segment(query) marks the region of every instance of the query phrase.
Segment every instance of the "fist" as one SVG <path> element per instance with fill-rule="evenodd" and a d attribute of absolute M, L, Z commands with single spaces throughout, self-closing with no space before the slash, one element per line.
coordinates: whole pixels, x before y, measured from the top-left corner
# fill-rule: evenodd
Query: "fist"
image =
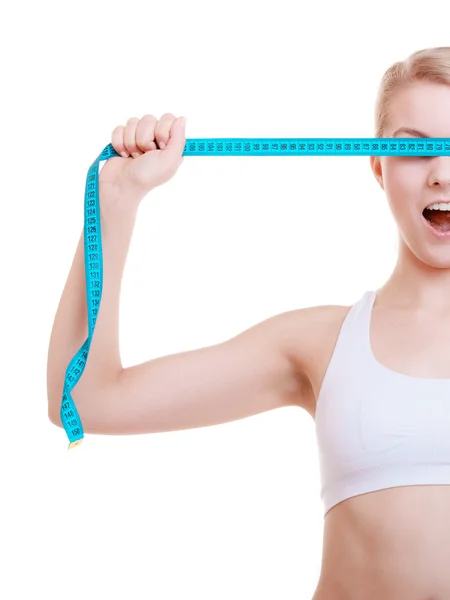
<path fill-rule="evenodd" d="M 114 148 L 122 157 L 113 157 L 107 160 L 100 172 L 99 178 L 100 202 L 104 199 L 104 203 L 120 207 L 131 206 L 136 206 L 149 191 L 161 185 L 171 179 L 175 174 L 183 161 L 182 154 L 185 148 L 186 141 L 184 128 L 181 123 L 181 118 L 176 118 L 173 114 L 165 113 L 159 121 L 152 115 L 145 115 L 142 119 L 130 118 L 124 126 L 117 126 L 112 133 L 111 143 Z"/>

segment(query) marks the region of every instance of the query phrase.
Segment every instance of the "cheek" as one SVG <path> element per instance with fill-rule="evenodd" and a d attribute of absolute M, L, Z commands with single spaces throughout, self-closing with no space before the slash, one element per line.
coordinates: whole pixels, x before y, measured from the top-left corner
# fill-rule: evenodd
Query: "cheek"
<path fill-rule="evenodd" d="M 422 194 L 424 175 L 423 170 L 417 165 L 398 162 L 387 165 L 383 172 L 383 182 L 384 188 L 389 204 L 394 215 L 397 221 L 406 217 L 411 212 L 405 209 L 408 207 L 412 209 L 416 206 Z"/>
<path fill-rule="evenodd" d="M 397 162 L 388 164 L 383 172 L 383 181 L 385 190 L 388 196 L 393 200 L 398 200 L 410 198 L 416 198 L 421 195 L 426 175 L 423 168 L 420 165 L 405 161 L 406 162 Z"/>

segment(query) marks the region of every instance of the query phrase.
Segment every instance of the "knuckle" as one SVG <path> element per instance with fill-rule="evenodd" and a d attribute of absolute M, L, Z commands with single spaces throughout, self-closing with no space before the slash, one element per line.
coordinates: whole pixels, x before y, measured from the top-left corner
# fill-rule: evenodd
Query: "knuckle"
<path fill-rule="evenodd" d="M 168 142 L 169 134 L 172 125 L 176 118 L 172 113 L 164 113 L 158 123 L 156 129 L 155 133 L 155 137 L 157 137 L 158 141 L 163 141 L 166 143 Z"/>
<path fill-rule="evenodd" d="M 135 131 L 136 133 L 137 124 L 140 120 L 135 117 L 131 117 L 128 121 L 124 129 L 123 139 L 123 143 L 126 151 L 131 154 L 137 150 L 136 146 L 136 142 L 135 138 L 136 136 Z"/>
<path fill-rule="evenodd" d="M 136 143 L 143 151 L 147 151 L 153 149 L 154 145 L 153 141 L 155 133 L 155 129 L 156 117 L 147 113 L 141 120 L 136 130 Z"/>
<path fill-rule="evenodd" d="M 136 145 L 141 151 L 146 152 L 155 148 L 155 145 L 153 139 L 153 135 L 149 134 L 148 130 L 138 130 L 136 134 Z"/>

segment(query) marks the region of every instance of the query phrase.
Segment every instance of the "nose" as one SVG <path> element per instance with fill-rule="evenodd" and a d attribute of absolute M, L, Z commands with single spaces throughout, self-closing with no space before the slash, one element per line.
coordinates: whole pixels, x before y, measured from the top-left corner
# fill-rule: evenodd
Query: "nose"
<path fill-rule="evenodd" d="M 430 170 L 429 181 L 429 185 L 435 187 L 439 185 L 445 187 L 450 186 L 450 156 L 437 156 L 432 162 L 432 169 Z"/>

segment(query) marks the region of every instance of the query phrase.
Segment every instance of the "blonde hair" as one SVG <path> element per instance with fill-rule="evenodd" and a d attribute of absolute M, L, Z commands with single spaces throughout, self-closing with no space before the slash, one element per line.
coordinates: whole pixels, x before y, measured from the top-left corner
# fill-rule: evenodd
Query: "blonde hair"
<path fill-rule="evenodd" d="M 377 95 L 375 109 L 375 137 L 382 137 L 387 126 L 391 101 L 396 91 L 415 82 L 422 81 L 445 84 L 450 86 L 450 47 L 437 47 L 419 50 L 410 55 L 406 60 L 396 62 L 389 67 L 382 77 Z"/>

